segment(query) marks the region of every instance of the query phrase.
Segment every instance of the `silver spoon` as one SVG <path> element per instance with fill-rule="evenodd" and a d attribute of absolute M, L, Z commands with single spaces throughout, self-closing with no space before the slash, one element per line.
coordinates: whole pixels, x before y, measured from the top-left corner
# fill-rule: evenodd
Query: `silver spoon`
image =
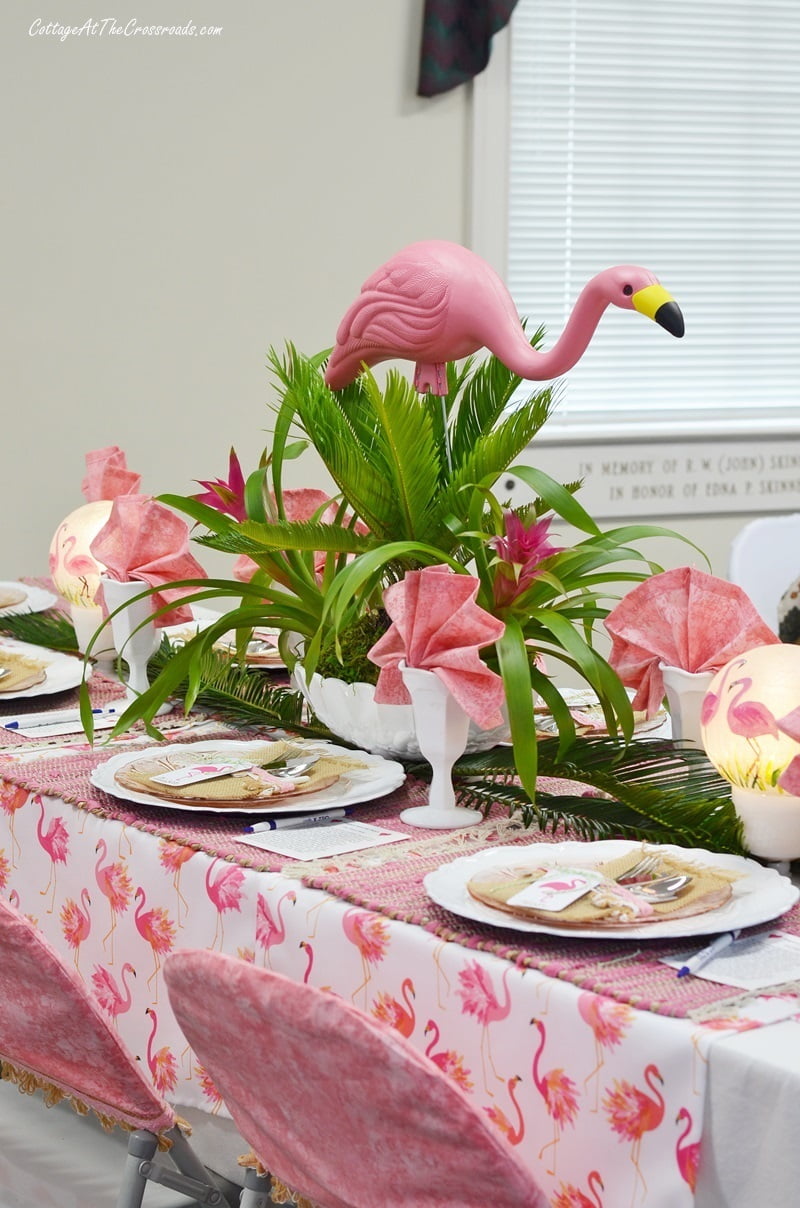
<path fill-rule="evenodd" d="M 652 902 L 661 902 L 670 900 L 676 897 L 679 892 L 691 882 L 692 878 L 689 874 L 676 874 L 660 877 L 648 882 L 625 886 L 627 890 Z"/>
<path fill-rule="evenodd" d="M 294 778 L 302 775 L 305 771 L 316 763 L 320 757 L 319 755 L 307 755 L 303 757 L 287 760 L 284 766 L 274 771 L 274 775 L 284 778 Z"/>

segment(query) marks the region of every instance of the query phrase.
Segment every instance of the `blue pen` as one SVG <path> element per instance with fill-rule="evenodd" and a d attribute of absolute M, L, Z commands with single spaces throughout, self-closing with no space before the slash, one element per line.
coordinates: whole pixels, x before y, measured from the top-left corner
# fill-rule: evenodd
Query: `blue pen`
<path fill-rule="evenodd" d="M 341 820 L 350 814 L 350 809 L 341 808 L 314 815 L 307 815 L 299 817 L 283 817 L 264 821 L 244 828 L 244 833 L 249 834 L 282 829 L 300 829 L 314 827 Z"/>
<path fill-rule="evenodd" d="M 740 936 L 740 928 L 719 936 L 689 959 L 676 973 L 679 978 L 695 973 L 706 965 L 735 941 Z"/>
<path fill-rule="evenodd" d="M 75 709 L 69 710 L 58 710 L 21 715 L 11 720 L 0 721 L 0 726 L 9 730 L 32 728 L 53 724 L 69 723 L 81 720 L 80 710 Z M 119 711 L 113 707 L 100 707 L 91 709 L 93 716 L 115 716 Z"/>

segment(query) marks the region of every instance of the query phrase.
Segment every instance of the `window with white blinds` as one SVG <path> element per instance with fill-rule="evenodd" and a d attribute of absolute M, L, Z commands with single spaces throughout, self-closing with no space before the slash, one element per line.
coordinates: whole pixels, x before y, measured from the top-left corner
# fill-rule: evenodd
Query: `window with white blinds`
<path fill-rule="evenodd" d="M 682 307 L 686 336 L 680 341 L 638 314 L 609 307 L 580 363 L 565 378 L 555 425 L 582 433 L 657 430 L 798 433 L 800 418 L 800 1 L 782 0 L 519 0 L 500 58 L 508 95 L 507 126 L 500 140 L 507 149 L 506 279 L 521 315 L 546 326 L 545 348 L 555 342 L 583 285 L 599 270 L 618 263 L 640 264 L 653 271 Z"/>

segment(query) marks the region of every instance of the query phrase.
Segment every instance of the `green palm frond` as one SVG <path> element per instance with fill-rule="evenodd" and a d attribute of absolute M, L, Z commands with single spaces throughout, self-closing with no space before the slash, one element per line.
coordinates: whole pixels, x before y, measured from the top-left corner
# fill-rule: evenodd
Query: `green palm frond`
<path fill-rule="evenodd" d="M 348 527 L 311 521 L 281 521 L 265 524 L 254 521 L 245 521 L 238 525 L 215 534 L 199 535 L 195 538 L 197 544 L 235 554 L 246 554 L 258 561 L 259 554 L 267 552 L 292 550 L 305 551 L 329 551 L 348 554 L 361 553 L 374 547 L 377 543 L 375 537 L 360 535 Z"/>
<path fill-rule="evenodd" d="M 484 807 L 495 801 L 520 814 L 526 825 L 537 825 L 543 832 L 564 824 L 587 838 L 624 837 L 745 854 L 742 827 L 731 801 L 729 784 L 719 776 L 702 751 L 685 748 L 668 740 L 642 739 L 625 747 L 606 737 L 577 738 L 565 754 L 560 754 L 558 738 L 543 739 L 538 742 L 538 774 L 575 781 L 607 796 L 559 796 L 539 786 L 535 805 L 514 780 L 515 770 L 513 751 L 508 747 L 462 757 L 453 768 L 460 799 Z M 418 766 L 413 771 L 425 775 L 425 767 Z"/>
<path fill-rule="evenodd" d="M 448 379 L 448 403 L 453 405 L 456 413 L 451 428 L 451 436 L 454 458 L 458 463 L 471 448 L 478 438 L 491 430 L 505 410 L 522 380 L 495 357 L 491 356 L 484 359 L 470 358 L 463 373 Z M 547 394 L 549 402 L 544 414 L 540 416 L 537 431 L 549 414 L 552 404 L 552 393 L 549 389 L 532 394 L 521 407 L 527 410 L 539 410 L 539 401 L 542 395 Z M 530 342 L 533 347 L 539 347 L 544 333 L 541 327 Z"/>
<path fill-rule="evenodd" d="M 441 448 L 435 441 L 430 414 L 414 388 L 396 372 L 390 372 L 385 386 L 382 390 L 371 374 L 364 374 L 364 387 L 378 421 L 373 455 L 384 472 L 395 496 L 396 523 L 378 535 L 387 540 L 391 532 L 395 539 L 415 539 L 423 541 L 429 540 L 431 512 L 439 483 Z"/>
<path fill-rule="evenodd" d="M 79 653 L 77 637 L 72 623 L 65 614 L 56 610 L 2 616 L 0 620 L 0 632 L 21 641 L 55 650 L 74 654 Z"/>
<path fill-rule="evenodd" d="M 253 726 L 290 727 L 294 732 L 338 741 L 325 726 L 314 718 L 308 719 L 301 694 L 284 686 L 275 684 L 268 672 L 241 667 L 228 656 L 213 650 L 206 650 L 198 657 L 196 668 L 199 672 L 202 686 L 194 702 L 196 706 L 210 710 L 221 720 L 243 728 Z M 151 679 L 161 672 L 173 655 L 173 649 L 166 638 L 149 662 L 148 673 Z M 175 697 L 185 699 L 189 690 L 189 678 L 176 685 Z"/>
<path fill-rule="evenodd" d="M 441 509 L 463 510 L 463 503 L 459 504 L 458 497 L 465 489 L 479 483 L 491 486 L 528 446 L 549 414 L 552 394 L 546 389 L 534 397 L 529 405 L 508 413 L 489 430 L 474 436 L 470 445 L 463 448 L 458 456 L 454 449 L 454 468 L 442 497 Z"/>

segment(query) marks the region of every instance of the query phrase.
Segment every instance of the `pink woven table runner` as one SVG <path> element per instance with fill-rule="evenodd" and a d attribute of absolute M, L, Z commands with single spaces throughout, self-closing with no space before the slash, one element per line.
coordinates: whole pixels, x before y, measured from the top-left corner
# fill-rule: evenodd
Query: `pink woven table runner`
<path fill-rule="evenodd" d="M 686 950 L 688 940 L 591 940 L 522 932 L 491 927 L 460 918 L 430 901 L 422 884 L 427 872 L 446 862 L 490 846 L 556 842 L 571 836 L 558 831 L 546 835 L 523 828 L 521 822 L 496 806 L 484 823 L 463 830 L 438 834 L 409 827 L 397 817 L 402 807 L 425 800 L 425 784 L 412 780 L 380 800 L 359 806 L 358 819 L 394 828 L 407 835 L 409 842 L 312 863 L 297 862 L 241 843 L 243 816 L 180 811 L 119 801 L 90 784 L 90 771 L 109 757 L 108 748 L 94 748 L 19 764 L 8 755 L 1 761 L 3 780 L 31 791 L 56 796 L 90 812 L 254 870 L 281 872 L 349 903 L 418 926 L 469 949 L 489 951 L 510 961 L 643 1009 L 679 1018 L 704 1013 L 737 997 L 731 988 L 693 978 L 677 979 L 674 969 L 660 963 L 658 958 Z M 222 725 L 197 735 L 187 734 L 181 742 L 259 736 Z M 800 909 L 798 905 L 780 919 L 781 928 L 800 936 Z M 127 744 L 115 746 L 114 752 L 140 748 Z M 542 786 L 558 792 L 558 781 Z"/>

